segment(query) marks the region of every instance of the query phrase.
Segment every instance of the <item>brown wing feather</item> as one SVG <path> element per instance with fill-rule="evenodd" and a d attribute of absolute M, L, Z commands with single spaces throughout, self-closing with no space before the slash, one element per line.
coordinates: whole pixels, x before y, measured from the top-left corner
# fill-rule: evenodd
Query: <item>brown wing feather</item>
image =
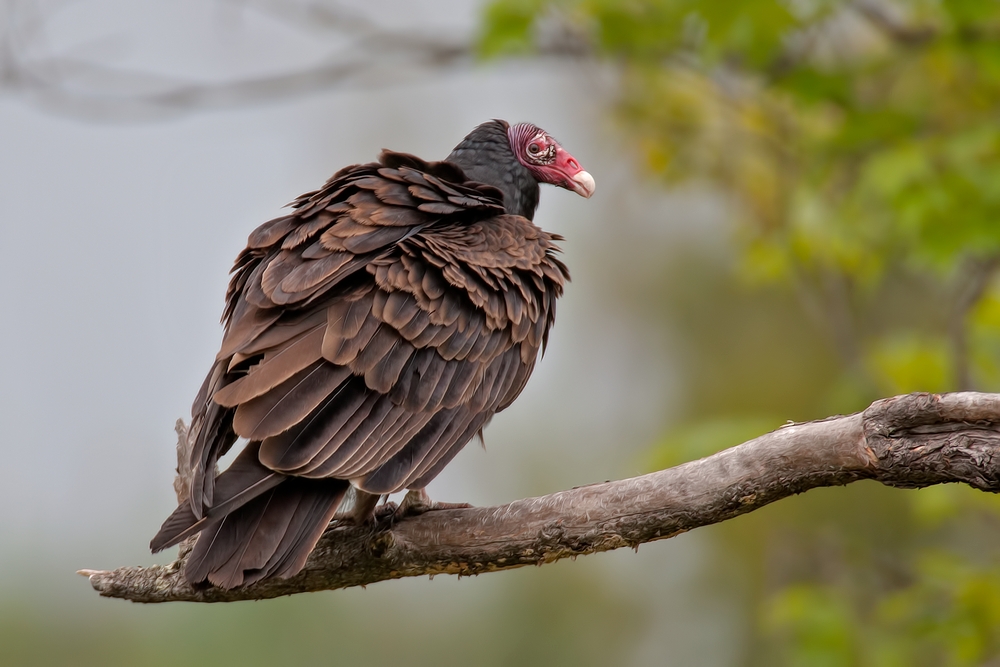
<path fill-rule="evenodd" d="M 215 402 L 224 407 L 236 407 L 262 395 L 272 389 L 322 357 L 322 345 L 327 323 L 321 322 L 292 340 L 265 353 L 261 361 L 249 370 L 248 374 L 217 391 L 212 397 Z"/>
<path fill-rule="evenodd" d="M 321 359 L 309 365 L 270 391 L 239 405 L 233 419 L 233 427 L 236 433 L 251 440 L 260 440 L 284 432 L 299 422 L 342 384 L 350 374 L 348 369 L 330 364 Z"/>
<path fill-rule="evenodd" d="M 236 352 L 245 358 L 249 358 L 262 353 L 269 349 L 278 347 L 312 329 L 317 325 L 326 323 L 327 319 L 326 313 L 321 309 L 313 311 L 295 312 L 285 313 L 252 341 L 239 348 Z M 235 365 L 231 361 L 230 369 Z"/>
<path fill-rule="evenodd" d="M 275 470 L 286 472 L 295 471 L 310 463 L 339 433 L 345 437 L 349 432 L 344 426 L 371 395 L 362 382 L 355 379 L 346 383 L 326 400 L 312 415 L 284 433 L 264 440 L 261 447 L 260 459 L 263 464 Z"/>

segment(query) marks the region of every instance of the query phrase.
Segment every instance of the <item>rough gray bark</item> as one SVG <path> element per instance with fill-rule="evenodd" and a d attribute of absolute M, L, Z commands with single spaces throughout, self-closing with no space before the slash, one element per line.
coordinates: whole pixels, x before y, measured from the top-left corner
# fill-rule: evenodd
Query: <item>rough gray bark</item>
<path fill-rule="evenodd" d="M 111 571 L 81 570 L 101 595 L 148 603 L 174 601 L 219 602 L 271 598 L 295 593 L 344 588 L 404 577 L 441 574 L 471 575 L 532 565 L 664 539 L 701 526 L 721 522 L 808 489 L 870 479 L 892 486 L 914 488 L 959 481 L 985 491 L 1000 492 L 1000 394 L 965 392 L 948 394 L 913 394 L 878 400 L 862 413 L 787 426 L 706 458 L 635 478 L 591 485 L 495 507 L 435 511 L 396 522 L 367 527 L 333 525 L 321 539 L 304 570 L 292 579 L 267 581 L 241 590 L 194 589 L 184 580 L 181 569 L 187 549 L 182 546 L 178 560 L 168 566 L 126 567 Z"/>

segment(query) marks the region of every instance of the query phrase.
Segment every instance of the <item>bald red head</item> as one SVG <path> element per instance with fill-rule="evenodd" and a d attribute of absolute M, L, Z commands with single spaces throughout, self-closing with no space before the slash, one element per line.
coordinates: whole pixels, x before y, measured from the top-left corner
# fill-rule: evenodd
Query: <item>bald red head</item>
<path fill-rule="evenodd" d="M 576 159 L 545 131 L 532 124 L 522 123 L 509 126 L 507 131 L 512 151 L 521 164 L 531 171 L 537 181 L 551 184 L 571 190 L 584 197 L 588 198 L 593 195 L 596 185 L 592 176 L 582 168 Z"/>

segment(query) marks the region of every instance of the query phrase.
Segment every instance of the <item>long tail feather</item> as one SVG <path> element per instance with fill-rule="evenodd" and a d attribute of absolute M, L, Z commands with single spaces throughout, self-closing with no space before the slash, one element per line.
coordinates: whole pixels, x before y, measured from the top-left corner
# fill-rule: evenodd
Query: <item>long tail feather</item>
<path fill-rule="evenodd" d="M 269 576 L 289 577 L 300 571 L 313 548 L 347 493 L 349 482 L 342 480 L 310 480 L 286 478 L 282 483 L 223 517 L 209 520 L 203 530 L 185 565 L 185 577 L 192 583 L 209 582 L 224 589 L 244 586 Z"/>
<path fill-rule="evenodd" d="M 201 517 L 196 517 L 189 502 L 182 503 L 165 521 L 160 530 L 151 542 L 150 547 L 154 553 L 178 543 L 187 537 L 197 533 L 204 528 L 209 520 L 222 517 L 272 488 L 284 480 L 285 476 L 274 472 L 259 463 L 260 442 L 252 442 L 243 450 L 230 467 L 215 479 L 215 504 Z"/>

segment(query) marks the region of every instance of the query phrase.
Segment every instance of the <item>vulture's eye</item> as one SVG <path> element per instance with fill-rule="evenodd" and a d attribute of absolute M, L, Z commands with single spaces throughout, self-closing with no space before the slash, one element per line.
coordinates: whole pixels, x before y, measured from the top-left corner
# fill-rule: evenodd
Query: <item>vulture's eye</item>
<path fill-rule="evenodd" d="M 536 143 L 531 143 L 528 147 L 529 154 L 533 155 L 537 155 L 540 150 L 540 146 Z"/>

